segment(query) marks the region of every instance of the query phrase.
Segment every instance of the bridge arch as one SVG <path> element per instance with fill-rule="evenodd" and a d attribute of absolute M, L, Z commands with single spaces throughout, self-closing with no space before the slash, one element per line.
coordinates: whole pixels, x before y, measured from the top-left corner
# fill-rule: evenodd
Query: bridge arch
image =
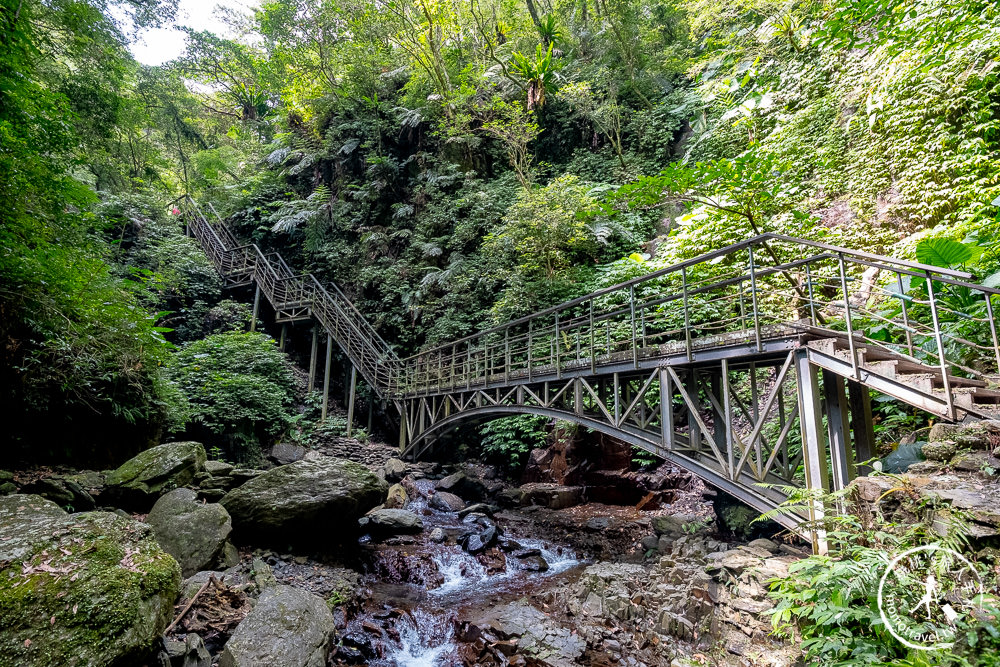
<path fill-rule="evenodd" d="M 591 429 L 645 450 L 697 476 L 732 495 L 762 513 L 775 509 L 787 498 L 782 495 L 758 486 L 750 478 L 734 482 L 684 454 L 665 449 L 652 437 L 645 437 L 639 429 L 615 427 L 608 423 L 592 417 L 566 410 L 535 406 L 513 405 L 489 405 L 473 408 L 442 418 L 412 437 L 407 448 L 414 460 L 427 453 L 442 435 L 462 425 L 473 423 L 483 423 L 508 416 L 521 415 L 537 415 L 569 422 Z M 775 522 L 790 530 L 801 532 L 801 518 L 791 515 L 775 516 Z"/>

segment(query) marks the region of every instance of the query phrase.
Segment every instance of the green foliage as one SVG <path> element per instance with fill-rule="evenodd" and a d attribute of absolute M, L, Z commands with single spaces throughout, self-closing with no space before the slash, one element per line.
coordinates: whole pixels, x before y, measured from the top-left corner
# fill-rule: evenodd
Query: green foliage
<path fill-rule="evenodd" d="M 953 511 L 944 513 L 932 503 L 915 503 L 904 480 L 876 502 L 895 505 L 870 512 L 863 505 L 853 505 L 857 512 L 829 513 L 823 523 L 830 550 L 829 555 L 814 555 L 792 564 L 787 576 L 771 580 L 769 595 L 776 605 L 771 613 L 774 632 L 778 635 L 797 635 L 806 661 L 837 667 L 853 665 L 981 665 L 979 656 L 994 650 L 989 648 L 1000 634 L 994 626 L 995 620 L 988 615 L 978 621 L 970 616 L 958 618 L 960 641 L 949 651 L 924 651 L 907 648 L 892 637 L 882 620 L 877 601 L 880 580 L 893 556 L 913 547 L 931 544 L 964 553 L 972 560 L 988 590 L 996 588 L 995 573 L 980 562 L 968 543 L 966 519 Z M 797 511 L 817 502 L 834 507 L 855 500 L 844 492 L 823 496 L 797 489 L 779 512 Z M 890 594 L 896 579 L 888 579 Z"/>
<path fill-rule="evenodd" d="M 518 415 L 494 419 L 480 427 L 479 432 L 481 438 L 481 450 L 485 458 L 514 471 L 521 470 L 526 462 L 527 455 L 534 449 L 545 447 L 548 431 L 548 418 L 536 415 Z"/>
<path fill-rule="evenodd" d="M 292 423 L 294 413 L 295 383 L 288 361 L 271 338 L 262 333 L 217 333 L 186 345 L 178 351 L 167 370 L 169 379 L 185 396 L 187 404 L 188 432 L 192 435 L 223 446 L 229 459 L 243 463 L 254 463 L 261 459 L 261 446 L 280 436 Z"/>

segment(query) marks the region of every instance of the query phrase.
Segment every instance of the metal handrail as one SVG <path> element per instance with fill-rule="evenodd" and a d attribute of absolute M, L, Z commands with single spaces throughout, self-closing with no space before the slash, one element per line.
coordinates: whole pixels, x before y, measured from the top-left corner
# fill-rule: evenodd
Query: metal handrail
<path fill-rule="evenodd" d="M 846 336 L 852 372 L 859 378 L 863 344 L 895 352 L 900 358 L 938 367 L 950 407 L 949 374 L 958 372 L 979 377 L 1000 372 L 1000 350 L 993 301 L 1000 291 L 971 282 L 972 274 L 771 233 L 763 234 L 477 332 L 399 359 L 337 285 L 324 286 L 311 274 L 296 274 L 277 253 L 264 254 L 255 244 L 240 245 L 213 210 L 220 223 L 212 225 L 193 199 L 188 199 L 200 223 L 193 230 L 221 274 L 253 279 L 272 302 L 307 306 L 382 398 L 401 398 L 463 388 L 502 386 L 511 382 L 583 368 L 629 363 L 660 357 L 680 348 L 689 360 L 708 337 L 739 333 L 759 350 L 776 327 L 802 327 Z M 969 315 L 953 309 L 939 292 L 952 287 L 968 290 L 984 298 L 986 316 Z M 978 342 L 964 334 L 946 333 L 941 325 L 948 319 L 964 318 L 989 329 Z M 858 274 L 870 268 L 889 278 L 871 285 L 864 303 L 857 303 Z M 959 343 L 981 356 L 975 369 L 948 351 L 946 341 Z M 928 295 L 923 299 L 902 294 L 903 279 L 923 281 Z M 798 258 L 781 263 L 771 245 L 791 246 Z M 878 339 L 857 326 L 871 322 L 884 329 Z M 897 302 L 902 312 L 888 315 L 879 309 Z M 710 272 L 698 270 L 716 264 Z"/>

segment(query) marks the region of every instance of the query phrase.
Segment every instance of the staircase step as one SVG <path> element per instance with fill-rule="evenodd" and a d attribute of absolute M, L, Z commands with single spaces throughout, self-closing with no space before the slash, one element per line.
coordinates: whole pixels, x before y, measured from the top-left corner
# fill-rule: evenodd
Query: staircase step
<path fill-rule="evenodd" d="M 926 394 L 932 394 L 934 390 L 934 376 L 929 373 L 908 373 L 897 375 L 896 380 L 916 390 Z"/>
<path fill-rule="evenodd" d="M 897 378 L 897 368 L 898 360 L 870 361 L 864 364 L 864 369 L 886 378 L 893 379 Z"/>

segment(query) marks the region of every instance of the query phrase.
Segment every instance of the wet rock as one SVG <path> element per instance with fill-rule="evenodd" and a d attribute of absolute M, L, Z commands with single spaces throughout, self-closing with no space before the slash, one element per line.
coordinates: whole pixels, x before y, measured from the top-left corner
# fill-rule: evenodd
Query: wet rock
<path fill-rule="evenodd" d="M 436 509 L 447 512 L 457 512 L 465 508 L 465 503 L 461 498 L 454 494 L 444 491 L 437 491 L 431 498 L 429 502 L 430 506 Z"/>
<path fill-rule="evenodd" d="M 308 451 L 306 448 L 300 445 L 289 443 L 278 443 L 273 446 L 269 453 L 269 458 L 281 465 L 289 464 L 303 459 Z"/>
<path fill-rule="evenodd" d="M 185 578 L 214 565 L 222 555 L 232 529 L 231 518 L 223 506 L 213 503 L 203 504 L 197 501 L 196 492 L 181 487 L 166 494 L 157 500 L 147 518 L 147 522 L 152 528 L 156 540 L 164 550 L 177 560 Z"/>
<path fill-rule="evenodd" d="M 0 663 L 20 666 L 138 664 L 158 640 L 172 616 L 181 574 L 175 561 L 156 544 L 147 525 L 106 512 L 91 512 L 69 515 L 55 504 L 38 496 L 12 495 L 0 499 Z"/>
<path fill-rule="evenodd" d="M 458 512 L 460 518 L 464 518 L 471 513 L 476 513 L 488 516 L 493 516 L 494 508 L 488 504 L 480 503 L 475 503 Z"/>
<path fill-rule="evenodd" d="M 360 528 L 368 533 L 383 535 L 417 533 L 423 531 L 423 524 L 421 518 L 413 512 L 401 509 L 378 509 L 370 512 L 358 521 Z"/>
<path fill-rule="evenodd" d="M 149 508 L 158 497 L 171 490 L 190 484 L 198 473 L 204 472 L 206 459 L 204 447 L 198 442 L 174 442 L 160 445 L 142 452 L 108 475 L 106 482 L 108 495 L 126 506 L 144 510 Z"/>
<path fill-rule="evenodd" d="M 521 505 L 539 505 L 553 509 L 563 509 L 578 504 L 582 497 L 582 488 L 573 486 L 563 486 L 547 483 L 531 483 L 520 486 L 521 495 L 520 500 Z"/>
<path fill-rule="evenodd" d="M 536 553 L 521 557 L 518 557 L 518 569 L 536 572 L 546 572 L 549 568 L 549 564 L 540 553 Z"/>
<path fill-rule="evenodd" d="M 442 527 L 435 527 L 429 534 L 428 538 L 431 542 L 438 543 L 443 543 L 446 539 L 446 533 Z"/>
<path fill-rule="evenodd" d="M 221 653 L 219 667 L 255 667 L 263 665 L 270 667 L 325 667 L 332 635 L 335 629 L 332 613 L 321 598 L 297 588 L 279 585 L 268 589 L 261 595 L 255 607 L 238 626 Z"/>
<path fill-rule="evenodd" d="M 211 476 L 229 476 L 234 469 L 235 466 L 227 462 L 214 460 L 207 460 L 205 463 L 205 469 Z"/>
<path fill-rule="evenodd" d="M 227 494 L 220 502 L 232 516 L 234 530 L 240 535 L 297 542 L 320 541 L 325 537 L 342 539 L 357 532 L 357 519 L 384 500 L 388 485 L 361 464 L 343 460 L 327 458 L 319 461 L 301 461 L 272 469 L 257 476 Z M 315 530 L 318 525 L 325 526 L 323 531 Z"/>
<path fill-rule="evenodd" d="M 438 481 L 435 485 L 437 490 L 451 493 L 461 497 L 476 500 L 481 500 L 485 497 L 486 489 L 482 482 L 476 479 L 469 477 L 465 472 L 457 472 Z"/>

